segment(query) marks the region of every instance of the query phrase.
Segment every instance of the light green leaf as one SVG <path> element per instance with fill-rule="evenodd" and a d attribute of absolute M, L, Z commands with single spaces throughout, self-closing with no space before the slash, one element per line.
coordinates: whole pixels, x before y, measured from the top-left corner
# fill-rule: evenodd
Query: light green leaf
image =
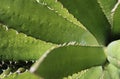
<path fill-rule="evenodd" d="M 99 67 L 93 67 L 82 71 L 77 73 L 78 74 L 73 74 L 72 76 L 68 76 L 68 78 L 62 78 L 65 79 L 100 79 L 101 75 L 102 77 L 102 73 L 103 69 L 102 71 L 102 66 L 97 66 Z"/>
<path fill-rule="evenodd" d="M 105 66 L 104 69 L 103 73 L 100 79 L 119 79 L 119 74 L 120 70 L 113 65 L 111 64 L 109 64 Z"/>
<path fill-rule="evenodd" d="M 54 8 L 52 9 L 47 3 L 51 1 L 47 1 L 45 2 L 42 0 L 43 2 L 41 2 L 41 0 L 9 0 L 0 0 L 0 21 L 7 25 L 9 26 L 7 27 L 13 28 L 20 32 L 22 32 L 28 35 L 30 35 L 36 38 L 38 38 L 42 40 L 51 42 L 59 44 L 62 43 L 74 41 L 80 43 L 84 45 L 84 44 L 89 45 L 98 45 L 98 44 L 95 38 L 90 32 L 86 30 L 82 24 L 77 24 L 76 20 L 72 18 L 70 19 L 68 19 L 64 17 L 62 17 L 66 15 L 72 17 L 68 13 L 64 13 L 65 15 L 59 13 L 61 13 L 62 13 L 62 8 L 60 12 L 60 10 L 56 10 L 59 8 L 52 7 Z M 63 6 L 60 4 L 56 6 Z M 56 9 L 55 12 L 53 9 L 55 9 Z M 56 3 L 57 5 L 57 2 Z"/>
<path fill-rule="evenodd" d="M 26 35 L 22 33 L 18 33 L 18 32 L 12 29 L 8 29 L 5 25 L 1 25 L 0 23 L 0 60 L 4 60 L 2 61 L 6 60 L 13 61 L 22 60 L 26 61 L 27 60 L 35 60 L 39 59 L 40 56 L 41 58 L 41 54 L 42 56 L 44 52 L 45 52 L 52 47 L 56 46 L 56 45 L 51 43 L 47 43 L 43 41 L 39 40 L 37 40 L 34 38 L 27 36 Z"/>
<path fill-rule="evenodd" d="M 108 45 L 107 51 L 106 55 L 107 54 L 109 62 L 118 67 L 119 69 L 120 67 L 120 40 L 116 40 L 118 41 L 114 41 Z"/>
<path fill-rule="evenodd" d="M 111 64 L 109 64 L 105 69 L 109 72 L 111 79 L 119 79 L 119 74 L 120 70 L 113 65 Z"/>
<path fill-rule="evenodd" d="M 36 71 L 34 72 L 38 74 L 42 77 L 46 79 L 62 79 L 60 78 L 76 73 L 74 72 L 78 72 L 82 70 L 93 66 L 100 65 L 104 64 L 106 60 L 106 56 L 105 55 L 102 47 L 93 47 L 87 46 L 71 45 L 67 45 L 69 46 L 65 46 L 59 47 L 47 52 L 31 67 L 30 71 L 32 72 Z"/>
<path fill-rule="evenodd" d="M 59 0 L 64 6 L 65 7 L 67 8 L 69 12 L 73 14 L 88 30 L 94 35 L 100 44 L 106 44 L 106 43 L 108 39 L 110 27 L 110 25 L 107 20 L 105 16 L 104 15 L 104 14 L 99 6 L 98 2 L 96 1 L 98 0 Z"/>

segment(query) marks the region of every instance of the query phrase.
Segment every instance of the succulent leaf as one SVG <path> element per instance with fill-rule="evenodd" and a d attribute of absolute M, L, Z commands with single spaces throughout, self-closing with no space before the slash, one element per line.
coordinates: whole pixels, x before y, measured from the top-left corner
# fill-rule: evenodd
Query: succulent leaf
<path fill-rule="evenodd" d="M 93 67 L 85 70 L 81 70 L 83 71 L 76 73 L 78 74 L 73 74 L 72 76 L 68 76 L 68 78 L 62 78 L 65 79 L 100 79 L 101 75 L 102 75 L 102 71 L 103 71 L 101 66 L 97 66 L 99 67 Z M 94 76 L 93 77 L 93 75 L 94 75 Z"/>
<path fill-rule="evenodd" d="M 65 76 L 70 75 L 74 73 L 78 72 L 82 70 L 93 66 L 102 65 L 105 63 L 106 59 L 104 52 L 102 47 L 94 47 L 86 46 L 74 45 L 70 45 L 68 46 L 64 46 L 56 48 L 55 48 L 52 50 L 45 53 L 38 61 L 39 62 L 37 62 L 31 67 L 30 71 L 33 72 L 37 73 L 38 74 L 42 77 L 46 79 L 60 79 Z"/>
<path fill-rule="evenodd" d="M 115 11 L 113 15 L 113 23 L 112 32 L 118 36 L 120 37 L 119 33 L 120 35 L 120 15 L 119 17 L 120 13 L 120 2 L 119 0 L 119 4 Z"/>
<path fill-rule="evenodd" d="M 15 29 L 19 32 L 22 32 L 26 34 L 45 41 L 49 41 L 50 42 L 59 44 L 67 42 L 75 41 L 79 43 L 83 43 L 89 45 L 98 45 L 98 44 L 95 38 L 89 31 L 84 28 L 82 24 L 80 26 L 76 25 L 74 20 L 71 19 L 71 21 L 58 14 L 60 11 L 57 13 L 56 12 L 58 8 L 56 8 L 56 11 L 53 10 L 48 7 L 51 7 L 44 3 L 40 3 L 40 0 L 5 0 L 0 0 L 0 21 L 7 25 L 8 25 L 8 27 Z M 64 14 L 68 14 L 68 16 L 69 16 L 68 12 Z M 62 6 L 61 3 L 60 5 Z"/>
<path fill-rule="evenodd" d="M 72 13 L 75 17 L 76 18 L 88 29 L 91 33 L 95 36 L 99 43 L 105 45 L 108 39 L 109 35 L 110 25 L 107 20 L 98 4 L 97 0 L 66 0 L 68 1 L 64 0 L 57 0 L 60 1 L 64 6 L 65 7 L 66 7 L 70 13 Z"/>
<path fill-rule="evenodd" d="M 26 61 L 29 60 L 35 60 L 39 59 L 40 56 L 42 56 L 42 54 L 52 47 L 56 46 L 56 45 L 51 43 L 47 43 L 43 41 L 39 40 L 37 40 L 34 38 L 27 36 L 26 35 L 22 33 L 18 33 L 18 32 L 12 29 L 8 29 L 5 25 L 1 25 L 0 23 L 0 60 L 4 61 L 5 60 L 13 61 L 22 60 Z"/>
<path fill-rule="evenodd" d="M 117 2 L 117 0 L 98 0 L 98 2 L 100 5 L 102 9 L 108 20 L 111 25 L 113 25 L 113 19 L 112 21 L 113 17 L 112 15 L 113 13 L 113 9 L 115 5 Z"/>
<path fill-rule="evenodd" d="M 108 45 L 107 49 L 107 53 L 106 53 L 109 61 L 110 63 L 118 67 L 119 69 L 120 67 L 120 48 L 119 50 L 120 46 L 120 40 L 116 40 L 118 41 L 114 41 Z"/>
<path fill-rule="evenodd" d="M 120 0 L 105 0 L 107 1 L 102 0 L 98 0 L 98 2 L 99 2 L 101 7 L 103 10 L 103 11 L 105 14 L 112 27 L 111 27 L 113 35 L 113 36 L 118 35 L 116 36 L 120 37 L 119 34 L 120 34 L 119 30 L 120 30 L 119 24 L 120 26 L 120 16 L 119 18 L 120 10 Z"/>

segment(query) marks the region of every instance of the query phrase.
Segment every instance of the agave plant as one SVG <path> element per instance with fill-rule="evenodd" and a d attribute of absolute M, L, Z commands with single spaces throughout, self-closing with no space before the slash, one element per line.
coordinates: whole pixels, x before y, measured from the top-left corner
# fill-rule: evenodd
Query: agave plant
<path fill-rule="evenodd" d="M 120 79 L 120 40 L 119 41 L 120 35 L 120 0 L 0 0 L 0 79 Z"/>

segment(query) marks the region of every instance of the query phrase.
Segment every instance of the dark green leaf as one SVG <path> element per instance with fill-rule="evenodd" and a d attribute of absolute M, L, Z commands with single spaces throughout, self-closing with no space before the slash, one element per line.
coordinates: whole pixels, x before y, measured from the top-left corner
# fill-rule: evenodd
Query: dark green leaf
<path fill-rule="evenodd" d="M 103 11 L 111 25 L 113 24 L 113 20 L 111 19 L 113 19 L 112 12 L 113 11 L 115 10 L 113 9 L 117 1 L 118 0 L 98 0 L 99 3 Z"/>
<path fill-rule="evenodd" d="M 82 70 L 93 66 L 100 65 L 104 64 L 106 60 L 106 56 L 105 55 L 102 47 L 93 47 L 87 46 L 71 45 L 69 46 L 64 46 L 56 48 L 44 54 L 36 64 L 31 68 L 31 72 L 32 72 L 36 71 L 34 72 L 40 75 L 40 76 L 45 78 L 46 79 L 61 79 L 61 78 L 72 74 L 76 72 L 78 72 Z"/>
<path fill-rule="evenodd" d="M 100 44 L 106 44 L 106 41 L 107 43 L 110 27 L 110 25 L 104 15 L 104 14 L 99 6 L 98 2 L 96 1 L 98 0 L 59 0 L 64 6 L 65 7 L 67 8 L 69 12 L 73 14 L 88 30 L 94 35 Z"/>

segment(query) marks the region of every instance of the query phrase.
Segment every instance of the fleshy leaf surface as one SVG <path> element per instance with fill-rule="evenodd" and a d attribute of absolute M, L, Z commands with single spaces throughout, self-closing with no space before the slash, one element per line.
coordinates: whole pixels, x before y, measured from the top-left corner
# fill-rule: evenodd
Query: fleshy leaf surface
<path fill-rule="evenodd" d="M 7 60 L 11 61 L 24 60 L 24 61 L 31 60 L 36 60 L 40 58 L 38 57 L 41 57 L 44 52 L 45 52 L 52 47 L 56 46 L 55 44 L 49 43 L 43 42 L 45 41 L 38 40 L 34 38 L 27 36 L 26 35 L 22 33 L 18 33 L 18 32 L 12 29 L 8 29 L 5 25 L 1 25 L 0 23 L 0 60 L 2 61 Z"/>
<path fill-rule="evenodd" d="M 78 74 L 74 74 L 71 76 L 66 77 L 68 78 L 62 78 L 65 79 L 100 79 L 100 78 L 102 74 L 102 70 L 103 72 L 102 67 L 103 66 L 99 66 L 97 67 L 93 67 L 85 70 L 81 70 L 83 71 L 76 73 Z"/>
<path fill-rule="evenodd" d="M 70 13 L 74 15 L 76 19 L 77 18 L 91 33 L 95 36 L 99 43 L 105 45 L 109 37 L 110 24 L 109 23 L 104 15 L 104 12 L 103 14 L 102 10 L 99 5 L 97 1 L 98 0 L 57 0 L 60 1 L 64 6 L 65 7 L 66 7 Z"/>
<path fill-rule="evenodd" d="M 71 76 L 66 77 L 68 78 L 62 78 L 65 79 L 119 79 L 120 70 L 113 65 L 112 64 L 108 64 L 103 68 L 102 66 L 98 66 L 94 67 L 84 70 L 83 70 L 80 72 L 76 73 Z"/>
<path fill-rule="evenodd" d="M 119 35 L 120 33 L 119 29 L 120 30 L 119 24 L 120 26 L 120 16 L 119 18 L 120 10 L 120 0 L 104 0 L 106 1 L 102 0 L 98 0 L 98 2 L 99 2 L 101 7 L 103 10 L 103 11 L 108 19 L 108 20 L 110 23 L 112 27 L 111 27 L 114 38 L 116 35 L 116 37 L 120 37 Z M 116 39 L 116 38 L 115 37 L 115 39 Z"/>
<path fill-rule="evenodd" d="M 112 12 L 113 14 L 113 9 L 114 7 L 117 2 L 117 0 L 98 0 L 98 2 L 100 5 L 102 9 L 108 20 L 111 25 L 113 24 L 113 20 L 111 19 L 113 19 Z"/>
<path fill-rule="evenodd" d="M 105 66 L 103 70 L 102 75 L 100 78 L 101 79 L 119 79 L 120 77 L 119 78 L 120 70 L 118 68 L 111 64 L 109 64 Z"/>
<path fill-rule="evenodd" d="M 98 65 L 100 65 L 104 64 L 106 60 L 106 56 L 105 55 L 102 47 L 92 47 L 88 46 L 72 45 L 68 45 L 70 46 L 65 46 L 59 47 L 47 52 L 31 67 L 30 71 L 33 72 L 37 73 L 38 74 L 42 77 L 46 79 L 60 79 L 64 77 L 80 71 L 87 68 Z"/>
<path fill-rule="evenodd" d="M 112 32 L 116 35 L 120 37 L 119 33 L 120 35 L 120 15 L 119 17 L 120 13 L 120 2 L 119 0 L 119 4 L 114 13 L 113 18 L 113 23 Z"/>
<path fill-rule="evenodd" d="M 119 68 L 120 68 L 120 40 L 116 40 L 118 41 L 114 41 L 108 45 L 107 50 L 107 54 L 106 52 L 109 62 L 111 63 Z"/>
<path fill-rule="evenodd" d="M 82 24 L 79 27 L 76 23 L 76 22 L 71 19 L 71 20 L 63 17 L 63 13 L 61 17 L 60 12 L 60 10 L 57 14 L 57 10 L 56 11 L 52 10 L 55 9 L 55 8 L 51 9 L 50 7 L 52 7 L 46 4 L 48 3 L 44 2 L 42 4 L 40 0 L 5 0 L 0 0 L 0 21 L 5 24 L 9 26 L 7 27 L 13 28 L 20 32 L 22 32 L 33 37 L 38 38 L 45 41 L 49 41 L 50 42 L 59 44 L 62 43 L 74 41 L 80 43 L 84 45 L 84 44 L 89 45 L 98 45 L 98 44 L 95 38 L 89 31 L 84 28 Z M 66 14 L 69 12 L 65 13 Z M 59 6 L 58 4 L 57 6 Z"/>

